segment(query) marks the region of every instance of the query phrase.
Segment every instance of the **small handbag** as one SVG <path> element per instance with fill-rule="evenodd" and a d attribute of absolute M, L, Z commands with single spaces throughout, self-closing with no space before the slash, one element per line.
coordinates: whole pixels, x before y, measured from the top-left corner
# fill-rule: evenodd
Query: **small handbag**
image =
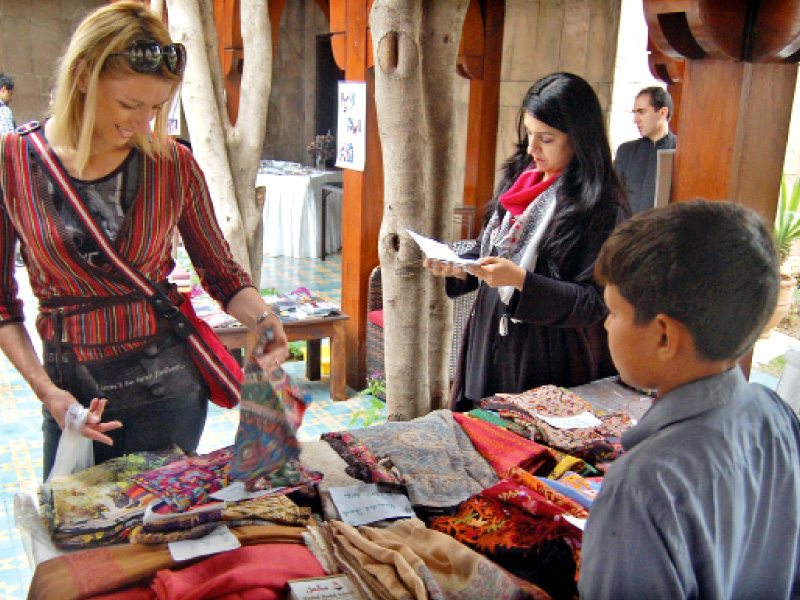
<path fill-rule="evenodd" d="M 178 336 L 187 342 L 193 360 L 209 386 L 210 400 L 223 408 L 232 408 L 238 405 L 241 395 L 242 371 L 233 356 L 229 353 L 211 327 L 196 315 L 189 298 L 185 296 L 179 307 L 175 306 L 167 295 L 151 282 L 125 259 L 117 253 L 111 241 L 97 225 L 64 171 L 52 155 L 50 150 L 37 130 L 26 131 L 25 138 L 30 147 L 37 153 L 52 179 L 68 200 L 83 224 L 112 264 L 135 285 L 157 312 L 165 318 Z"/>

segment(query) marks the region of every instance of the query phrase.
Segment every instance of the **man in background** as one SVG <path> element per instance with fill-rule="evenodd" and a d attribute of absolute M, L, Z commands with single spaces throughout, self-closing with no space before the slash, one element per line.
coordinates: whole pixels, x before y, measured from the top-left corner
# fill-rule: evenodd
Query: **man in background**
<path fill-rule="evenodd" d="M 654 207 L 657 155 L 658 150 L 671 149 L 676 148 L 676 137 L 669 129 L 669 122 L 672 116 L 673 104 L 670 94 L 663 88 L 655 86 L 642 89 L 636 97 L 633 110 L 635 123 L 642 138 L 621 144 L 616 153 L 615 166 L 626 190 L 633 214 Z"/>
<path fill-rule="evenodd" d="M 9 106 L 13 96 L 14 84 L 12 78 L 3 73 L 0 73 L 0 134 L 13 132 L 15 128 L 15 123 L 12 111 Z"/>

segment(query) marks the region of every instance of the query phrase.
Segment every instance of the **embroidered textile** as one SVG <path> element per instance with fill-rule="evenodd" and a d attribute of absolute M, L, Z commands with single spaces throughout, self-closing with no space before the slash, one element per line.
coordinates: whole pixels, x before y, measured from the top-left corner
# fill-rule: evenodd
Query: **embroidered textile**
<path fill-rule="evenodd" d="M 312 396 L 291 381 L 290 376 L 282 369 L 278 368 L 265 375 L 259 366 L 258 372 L 252 372 L 246 367 L 246 376 L 242 386 L 242 394 L 239 423 L 235 439 L 233 456 L 229 472 L 233 479 L 247 482 L 255 478 L 272 473 L 300 455 L 300 447 L 295 435 Z"/>
<path fill-rule="evenodd" d="M 633 425 L 631 419 L 623 413 L 596 414 L 588 402 L 566 389 L 551 385 L 546 385 L 518 394 L 496 394 L 481 401 L 483 409 L 497 410 L 502 416 L 513 416 L 517 421 L 526 423 L 533 433 L 535 440 L 562 451 L 573 454 L 593 464 L 603 460 L 613 460 L 621 454 L 622 450 L 618 437 Z M 565 417 L 579 415 L 586 412 L 592 412 L 602 423 L 595 427 L 576 429 L 558 429 L 545 422 L 539 415 L 551 417 Z"/>
<path fill-rule="evenodd" d="M 319 483 L 323 477 L 321 473 L 307 469 L 297 460 L 291 460 L 274 472 L 257 477 L 248 481 L 245 488 L 249 491 L 255 491 L 272 490 L 274 494 L 287 494 L 293 491 L 312 485 Z"/>
<path fill-rule="evenodd" d="M 453 413 L 448 410 L 438 410 L 408 422 L 394 422 L 348 431 L 352 436 L 366 447 L 376 456 L 389 458 L 402 475 L 412 506 L 432 508 L 445 508 L 454 507 L 470 496 L 500 481 L 492 467 L 475 448 L 467 435 L 453 417 Z"/>
<path fill-rule="evenodd" d="M 430 529 L 445 533 L 490 558 L 516 575 L 541 587 L 554 598 L 572 598 L 576 590 L 575 581 L 577 560 L 575 555 L 580 547 L 579 537 L 566 522 L 532 516 L 519 508 L 482 495 L 476 495 L 461 504 L 453 516 L 437 517 L 429 525 Z"/>
<path fill-rule="evenodd" d="M 557 491 L 547 484 L 553 480 L 536 477 L 521 469 L 517 468 L 512 468 L 507 475 L 509 479 L 534 491 L 545 498 L 550 502 L 559 507 L 566 513 L 578 518 L 587 518 L 589 513 L 582 505 L 567 497 L 563 494 Z"/>
<path fill-rule="evenodd" d="M 352 477 L 368 483 L 382 483 L 391 486 L 404 489 L 405 485 L 397 470 L 386 466 L 389 461 L 381 461 L 367 448 L 359 442 L 349 432 L 329 432 L 321 434 L 321 439 L 329 444 L 341 457 L 348 465 L 345 472 Z"/>
<path fill-rule="evenodd" d="M 189 457 L 133 477 L 133 482 L 156 495 L 176 511 L 184 511 L 195 505 L 208 502 L 210 494 L 220 490 L 229 484 L 227 469 L 233 450 L 232 446 L 228 446 L 204 455 Z"/>
<path fill-rule="evenodd" d="M 146 494 L 131 499 L 126 493 L 132 486 L 132 478 L 141 473 L 170 463 L 186 457 L 178 447 L 163 451 L 134 453 L 110 460 L 80 472 L 53 478 L 50 483 L 50 493 L 46 510 L 51 516 L 50 526 L 54 544 L 61 549 L 82 548 L 125 541 L 132 527 L 140 523 L 147 503 L 155 496 Z"/>
<path fill-rule="evenodd" d="M 546 475 L 556 466 L 556 459 L 548 448 L 506 430 L 486 421 L 472 418 L 459 413 L 453 413 L 453 417 L 469 437 L 475 447 L 492 466 L 499 477 L 504 477 L 509 469 L 516 466 L 520 467 L 535 474 Z"/>

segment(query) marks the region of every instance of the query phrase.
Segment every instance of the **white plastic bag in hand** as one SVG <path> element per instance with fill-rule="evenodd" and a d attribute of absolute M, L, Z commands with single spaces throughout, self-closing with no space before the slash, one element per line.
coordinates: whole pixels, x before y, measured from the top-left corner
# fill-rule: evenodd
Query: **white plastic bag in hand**
<path fill-rule="evenodd" d="M 89 410 L 78 403 L 72 403 L 65 414 L 65 426 L 60 439 L 54 463 L 48 478 L 48 482 L 54 477 L 70 474 L 74 472 L 84 470 L 94 465 L 94 460 L 92 440 L 83 436 L 81 432 L 89 415 Z"/>

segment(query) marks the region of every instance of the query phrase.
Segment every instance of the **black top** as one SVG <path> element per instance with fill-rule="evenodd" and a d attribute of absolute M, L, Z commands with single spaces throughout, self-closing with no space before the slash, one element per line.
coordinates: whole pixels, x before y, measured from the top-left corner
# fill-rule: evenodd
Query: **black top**
<path fill-rule="evenodd" d="M 658 150 L 672 149 L 676 147 L 676 135 L 670 132 L 654 143 L 647 136 L 620 145 L 616 153 L 615 166 L 629 199 L 632 215 L 654 207 L 655 185 Z"/>
<path fill-rule="evenodd" d="M 615 373 L 608 348 L 604 322 L 607 312 L 602 295 L 602 289 L 594 280 L 593 269 L 600 248 L 615 226 L 627 217 L 627 209 L 615 201 L 607 200 L 595 209 L 606 212 L 608 218 L 597 220 L 607 224 L 602 230 L 586 229 L 580 241 L 568 257 L 558 262 L 567 267 L 559 278 L 549 271 L 547 261 L 538 261 L 534 272 L 528 271 L 522 291 L 515 291 L 508 306 L 501 301 L 497 290 L 485 284 L 480 285 L 473 310 L 467 323 L 453 389 L 453 410 L 470 410 L 476 401 L 499 392 L 519 393 L 547 383 L 567 387 L 580 385 Z M 454 297 L 476 289 L 480 280 L 468 274 L 467 279 L 446 278 L 447 295 Z M 500 319 L 508 313 L 508 336 L 499 334 Z M 464 257 L 476 258 L 480 248 L 479 244 Z"/>

